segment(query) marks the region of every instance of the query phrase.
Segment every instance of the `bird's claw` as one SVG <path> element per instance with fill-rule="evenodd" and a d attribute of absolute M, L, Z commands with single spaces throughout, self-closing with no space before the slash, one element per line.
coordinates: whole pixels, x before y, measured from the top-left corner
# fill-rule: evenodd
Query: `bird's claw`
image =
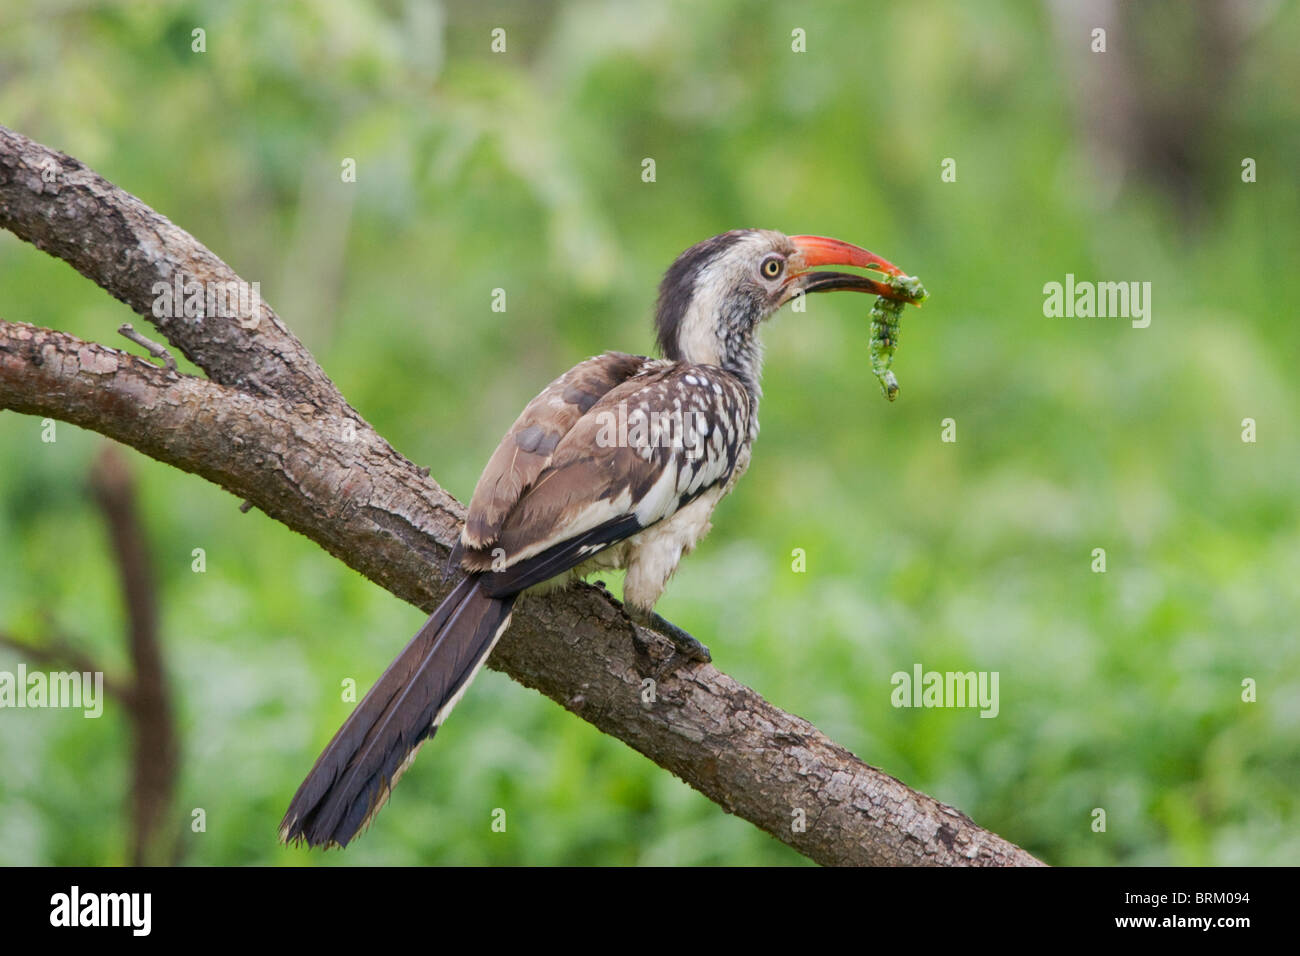
<path fill-rule="evenodd" d="M 711 654 L 708 648 L 686 631 L 668 621 L 657 613 L 639 611 L 625 604 L 623 608 L 624 614 L 630 623 L 647 628 L 668 639 L 674 648 L 674 653 L 668 658 L 668 664 L 679 655 L 692 661 L 706 663 L 711 662 Z M 639 650 L 645 651 L 647 643 L 633 626 L 633 639 Z"/>
<path fill-rule="evenodd" d="M 708 648 L 686 631 L 668 621 L 656 613 L 652 613 L 649 619 L 648 626 L 662 634 L 672 642 L 677 651 L 689 658 L 698 662 L 707 663 L 711 662 L 711 654 Z"/>

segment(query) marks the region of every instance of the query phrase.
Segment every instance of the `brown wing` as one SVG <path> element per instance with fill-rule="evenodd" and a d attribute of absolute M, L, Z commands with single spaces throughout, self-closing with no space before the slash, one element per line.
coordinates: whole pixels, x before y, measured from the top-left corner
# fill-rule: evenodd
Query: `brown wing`
<path fill-rule="evenodd" d="M 483 549 L 496 541 L 507 515 L 551 461 L 559 442 L 602 396 L 640 371 L 648 358 L 618 352 L 608 352 L 582 362 L 553 382 L 528 404 L 504 437 L 483 471 L 472 496 L 462 537 L 462 545 L 469 550 Z"/>
<path fill-rule="evenodd" d="M 720 368 L 648 361 L 641 373 L 609 391 L 560 438 L 547 465 L 502 522 L 496 540 L 488 547 L 465 555 L 465 567 L 476 570 L 497 569 L 492 593 L 505 593 L 535 584 L 581 563 L 596 552 L 667 517 L 707 489 L 727 481 L 734 470 L 749 425 L 749 398 L 740 382 Z"/>

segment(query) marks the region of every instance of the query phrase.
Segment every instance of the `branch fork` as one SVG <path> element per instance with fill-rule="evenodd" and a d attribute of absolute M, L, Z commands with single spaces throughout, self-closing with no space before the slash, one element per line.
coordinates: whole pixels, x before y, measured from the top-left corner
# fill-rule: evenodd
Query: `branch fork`
<path fill-rule="evenodd" d="M 243 282 L 232 269 L 182 229 L 80 163 L 0 125 L 0 226 L 72 266 L 137 312 L 208 377 L 180 374 L 169 350 L 125 326 L 121 332 L 165 365 L 119 361 L 116 351 L 51 329 L 0 320 L 0 408 L 56 418 L 102 433 L 159 460 L 206 478 L 308 538 L 398 597 L 430 612 L 453 584 L 440 573 L 460 529 L 465 509 L 421 469 L 394 450 L 347 402 L 300 341 L 265 303 L 255 330 L 238 323 L 197 323 L 152 315 L 153 287 L 178 271 L 204 282 Z M 803 719 L 784 712 L 707 662 L 678 666 L 657 683 L 657 704 L 645 706 L 641 694 L 642 666 L 621 607 L 601 588 L 582 585 L 523 601 L 488 665 L 541 692 L 675 774 L 730 813 L 737 813 L 815 861 L 826 864 L 923 865 L 1042 865 L 1034 857 L 959 813 L 859 760 Z M 673 650 L 665 636 L 637 625 L 666 658 Z M 356 441 L 337 442 L 338 419 L 355 422 Z M 60 170 L 57 188 L 46 188 L 40 172 L 53 162 Z M 303 740 L 303 769 L 319 742 Z M 805 828 L 791 826 L 793 810 L 804 810 Z M 286 778 L 286 798 L 299 777 Z M 395 652 L 406 635 L 393 635 Z"/>

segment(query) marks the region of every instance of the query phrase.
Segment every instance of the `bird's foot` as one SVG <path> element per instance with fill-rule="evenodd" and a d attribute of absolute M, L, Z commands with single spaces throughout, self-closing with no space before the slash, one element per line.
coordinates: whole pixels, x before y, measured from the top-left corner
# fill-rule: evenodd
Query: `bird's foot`
<path fill-rule="evenodd" d="M 711 654 L 708 648 L 686 631 L 652 611 L 646 612 L 624 605 L 625 612 L 630 620 L 659 633 L 668 639 L 674 645 L 675 653 L 694 661 L 707 663 L 711 661 Z"/>
<path fill-rule="evenodd" d="M 696 661 L 706 663 L 711 662 L 711 654 L 708 648 L 689 633 L 656 613 L 652 613 L 649 626 L 669 638 L 679 652 Z"/>

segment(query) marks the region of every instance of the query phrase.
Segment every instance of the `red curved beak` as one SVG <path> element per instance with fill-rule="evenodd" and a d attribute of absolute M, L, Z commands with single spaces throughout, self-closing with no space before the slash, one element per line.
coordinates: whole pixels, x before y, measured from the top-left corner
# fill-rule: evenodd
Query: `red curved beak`
<path fill-rule="evenodd" d="M 840 240 L 820 236 L 802 235 L 789 238 L 803 254 L 805 262 L 810 268 L 825 265 L 843 265 L 871 269 L 890 275 L 903 275 L 902 270 L 886 260 L 863 248 Z"/>
<path fill-rule="evenodd" d="M 840 240 L 820 236 L 803 235 L 789 237 L 803 257 L 804 263 L 809 269 L 826 265 L 840 265 L 868 269 L 890 276 L 900 276 L 905 274 L 899 267 L 863 248 Z M 868 292 L 896 300 L 911 301 L 905 294 L 895 291 L 888 284 L 863 276 L 849 273 L 804 271 L 792 275 L 789 280 L 794 287 L 806 292 L 845 290 Z"/>

